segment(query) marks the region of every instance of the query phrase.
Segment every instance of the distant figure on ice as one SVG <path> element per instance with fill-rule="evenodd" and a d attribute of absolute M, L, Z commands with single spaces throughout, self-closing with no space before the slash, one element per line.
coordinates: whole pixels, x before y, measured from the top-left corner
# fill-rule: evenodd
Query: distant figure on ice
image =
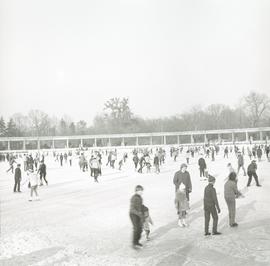
<path fill-rule="evenodd" d="M 259 185 L 258 177 L 256 171 L 257 171 L 257 167 L 256 160 L 252 160 L 252 161 L 248 167 L 247 172 L 249 178 L 248 180 L 247 187 L 249 187 L 251 183 L 252 179 L 252 177 L 254 177 L 256 184 L 256 186 L 261 187 L 260 183 Z"/>
<path fill-rule="evenodd" d="M 190 158 L 190 151 L 189 148 L 186 152 L 186 160 L 187 164 L 189 164 Z"/>
<path fill-rule="evenodd" d="M 262 150 L 260 146 L 259 146 L 257 150 L 257 155 L 259 163 L 260 162 L 262 157 Z"/>
<path fill-rule="evenodd" d="M 15 181 L 14 188 L 14 192 L 21 192 L 20 190 L 21 174 L 20 164 L 17 164 L 17 166 L 15 170 L 15 174 L 14 177 Z"/>
<path fill-rule="evenodd" d="M 135 172 L 137 170 L 138 162 L 139 164 L 139 159 L 137 153 L 135 153 L 133 157 L 134 166 L 135 168 Z"/>
<path fill-rule="evenodd" d="M 46 184 L 47 186 L 48 184 L 48 182 L 46 178 L 46 165 L 43 160 L 42 162 L 41 160 L 41 163 L 39 167 L 38 172 L 40 176 L 40 186 L 44 185 L 43 184 L 42 180 L 43 178 Z"/>
<path fill-rule="evenodd" d="M 60 165 L 63 166 L 63 154 L 61 152 L 60 157 Z"/>
<path fill-rule="evenodd" d="M 212 216 L 213 220 L 213 225 L 212 234 L 215 235 L 220 235 L 221 233 L 217 231 L 218 219 L 218 213 L 220 213 L 220 209 L 217 197 L 215 188 L 214 187 L 215 181 L 215 177 L 210 175 L 209 176 L 208 180 L 209 184 L 205 187 L 204 194 L 204 206 L 205 226 L 205 236 L 206 236 L 210 235 L 209 230 L 210 215 Z"/>
<path fill-rule="evenodd" d="M 154 157 L 154 161 L 153 162 L 155 169 L 155 173 L 159 174 L 160 172 L 159 164 L 159 160 L 158 153 L 156 153 Z"/>
<path fill-rule="evenodd" d="M 180 227 L 184 227 L 188 226 L 186 222 L 186 216 L 188 208 L 189 208 L 188 203 L 186 196 L 186 188 L 184 184 L 182 183 L 181 183 L 178 190 L 176 191 L 175 200 L 175 206 L 177 210 L 178 218 L 178 224 Z"/>
<path fill-rule="evenodd" d="M 9 164 L 10 168 L 6 171 L 7 173 L 11 170 L 13 174 L 14 172 L 14 165 L 16 162 L 13 156 L 12 155 L 10 159 L 9 157 Z"/>
<path fill-rule="evenodd" d="M 243 156 L 239 150 L 238 154 L 237 159 L 238 157 L 238 168 L 237 175 L 238 175 L 241 168 L 243 169 L 244 175 L 245 177 L 246 175 L 246 173 L 244 165 L 244 160 Z"/>
<path fill-rule="evenodd" d="M 203 157 L 203 154 L 200 154 L 200 157 L 198 161 L 199 168 L 200 174 L 200 178 L 205 177 L 205 169 L 207 168 L 205 160 Z"/>
<path fill-rule="evenodd" d="M 33 194 L 34 192 L 36 196 L 36 200 L 39 200 L 39 197 L 37 192 L 38 182 L 38 177 L 37 172 L 34 172 L 33 168 L 29 168 L 28 171 L 27 175 L 29 176 L 30 189 L 31 189 L 29 201 L 32 201 L 33 199 Z"/>
<path fill-rule="evenodd" d="M 135 193 L 132 197 L 130 203 L 130 209 L 129 213 L 130 217 L 133 227 L 133 235 L 132 244 L 133 248 L 141 248 L 143 247 L 141 243 L 139 242 L 141 237 L 142 230 L 142 226 L 144 222 L 143 203 L 142 195 L 143 193 L 143 188 L 140 184 L 135 187 Z"/>
<path fill-rule="evenodd" d="M 224 150 L 224 158 L 228 158 L 228 155 L 229 151 L 227 145 Z"/>

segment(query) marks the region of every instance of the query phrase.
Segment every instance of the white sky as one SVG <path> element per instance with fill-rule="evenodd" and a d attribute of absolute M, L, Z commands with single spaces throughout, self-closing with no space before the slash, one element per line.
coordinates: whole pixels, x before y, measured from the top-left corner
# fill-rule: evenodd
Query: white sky
<path fill-rule="evenodd" d="M 75 120 L 84 119 L 89 123 L 97 113 L 102 111 L 103 103 L 112 96 L 129 97 L 132 110 L 137 114 L 146 117 L 166 116 L 179 113 L 197 104 L 205 105 L 213 103 L 236 104 L 241 96 L 245 95 L 251 89 L 270 94 L 270 0 L 243 0 L 239 1 L 219 0 L 172 0 L 168 1 L 142 0 L 0 0 L 0 21 L 1 25 L 0 46 L 0 115 L 7 117 L 16 112 L 26 113 L 31 109 L 39 109 L 58 116 L 68 114 Z"/>

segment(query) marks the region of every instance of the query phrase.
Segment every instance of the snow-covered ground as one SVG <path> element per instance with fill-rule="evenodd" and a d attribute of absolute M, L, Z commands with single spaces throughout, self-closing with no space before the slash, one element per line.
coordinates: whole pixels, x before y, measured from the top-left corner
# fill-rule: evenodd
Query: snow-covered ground
<path fill-rule="evenodd" d="M 39 266 L 60 265 L 241 265 L 270 265 L 270 164 L 264 157 L 263 161 L 258 163 L 258 174 L 262 187 L 256 187 L 253 180 L 252 187 L 246 188 L 247 179 L 241 171 L 239 178 L 239 186 L 246 198 L 237 199 L 237 209 L 236 220 L 239 224 L 239 228 L 229 228 L 228 223 L 228 212 L 223 196 L 223 187 L 227 172 L 226 164 L 231 161 L 236 168 L 236 157 L 231 153 L 229 159 L 223 159 L 221 153 L 214 163 L 207 159 L 210 173 L 218 174 L 217 178 L 216 187 L 221 208 L 218 230 L 222 232 L 221 236 L 204 237 L 204 222 L 202 200 L 206 181 L 200 181 L 197 163 L 198 157 L 192 158 L 188 170 L 191 175 L 193 186 L 193 191 L 191 195 L 191 209 L 188 215 L 189 228 L 178 228 L 176 212 L 174 205 L 174 187 L 172 182 L 174 174 L 184 160 L 184 155 L 180 155 L 174 163 L 167 153 L 166 164 L 162 166 L 160 175 L 152 173 L 137 174 L 134 170 L 130 153 L 128 161 L 123 167 L 122 171 L 111 169 L 105 166 L 106 157 L 103 161 L 103 173 L 99 183 L 95 183 L 88 172 L 80 172 L 77 161 L 73 161 L 73 166 L 64 165 L 62 168 L 50 158 L 46 158 L 49 186 L 39 187 L 38 191 L 42 201 L 28 202 L 29 192 L 26 182 L 22 188 L 22 193 L 13 193 L 13 174 L 4 172 L 8 167 L 7 163 L 0 164 L 1 228 L 0 259 L 0 265 L 35 265 Z M 144 195 L 144 202 L 149 208 L 154 224 L 151 234 L 151 241 L 147 242 L 143 239 L 144 249 L 138 251 L 131 249 L 131 235 L 132 229 L 128 214 L 129 208 L 129 201 L 137 184 L 141 184 L 145 188 Z M 245 156 L 245 166 L 250 160 Z M 22 184 L 25 178 L 24 172 Z"/>

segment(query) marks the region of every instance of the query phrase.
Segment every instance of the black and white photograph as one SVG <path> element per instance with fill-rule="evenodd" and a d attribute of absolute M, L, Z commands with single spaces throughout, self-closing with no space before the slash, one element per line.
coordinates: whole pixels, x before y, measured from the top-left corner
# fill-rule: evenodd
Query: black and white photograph
<path fill-rule="evenodd" d="M 5 0 L 0 0 L 0 266 L 270 266 L 270 1 L 265 0 Z"/>

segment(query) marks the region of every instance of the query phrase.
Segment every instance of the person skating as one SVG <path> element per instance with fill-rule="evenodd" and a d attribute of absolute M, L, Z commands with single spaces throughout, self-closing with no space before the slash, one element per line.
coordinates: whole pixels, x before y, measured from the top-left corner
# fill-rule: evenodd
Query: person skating
<path fill-rule="evenodd" d="M 224 158 L 228 158 L 229 151 L 227 145 L 224 150 Z"/>
<path fill-rule="evenodd" d="M 97 158 L 95 157 L 94 156 L 91 162 L 91 166 L 93 170 L 94 177 L 94 181 L 97 182 L 98 182 L 99 170 L 99 163 Z"/>
<path fill-rule="evenodd" d="M 256 184 L 256 186 L 261 187 L 260 183 L 259 185 L 258 177 L 256 171 L 257 171 L 257 167 L 256 160 L 252 160 L 252 161 L 248 167 L 247 172 L 249 178 L 248 180 L 247 187 L 249 187 L 251 183 L 252 179 L 252 177 L 254 177 Z"/>
<path fill-rule="evenodd" d="M 142 157 L 139 159 L 139 166 L 138 173 L 142 173 L 143 168 L 145 164 L 145 160 L 144 156 L 140 156 Z"/>
<path fill-rule="evenodd" d="M 20 190 L 21 174 L 20 164 L 17 164 L 17 166 L 15 170 L 14 179 L 15 179 L 14 190 L 12 191 L 17 192 L 21 192 Z"/>
<path fill-rule="evenodd" d="M 262 153 L 263 155 L 261 147 L 259 146 L 257 150 L 257 155 L 259 163 L 260 162 L 262 157 Z"/>
<path fill-rule="evenodd" d="M 34 172 L 33 168 L 29 168 L 28 171 L 27 175 L 29 176 L 30 189 L 31 189 L 29 201 L 32 201 L 33 199 L 33 194 L 34 192 L 36 196 L 36 200 L 39 200 L 39 197 L 37 192 L 38 182 L 38 177 L 37 172 L 38 171 Z"/>
<path fill-rule="evenodd" d="M 186 152 L 186 161 L 188 165 L 190 161 L 190 151 L 189 148 Z"/>
<path fill-rule="evenodd" d="M 182 183 L 181 183 L 178 190 L 176 191 L 175 200 L 175 206 L 177 210 L 178 218 L 178 225 L 181 227 L 186 227 L 187 225 L 186 220 L 186 216 L 188 208 L 188 202 L 186 196 L 186 188 L 184 184 Z"/>
<path fill-rule="evenodd" d="M 14 172 L 14 165 L 16 162 L 13 156 L 12 155 L 10 159 L 9 157 L 9 164 L 10 168 L 6 171 L 7 173 L 11 170 L 13 174 Z"/>
<path fill-rule="evenodd" d="M 237 176 L 241 168 L 243 169 L 244 175 L 245 177 L 246 175 L 246 171 L 244 167 L 244 160 L 243 156 L 239 150 L 238 155 L 238 167 Z"/>
<path fill-rule="evenodd" d="M 134 166 L 135 168 L 135 172 L 137 170 L 138 162 L 139 164 L 139 159 L 137 153 L 135 153 L 133 157 Z"/>
<path fill-rule="evenodd" d="M 130 201 L 130 209 L 129 214 L 133 227 L 133 233 L 132 244 L 133 248 L 142 248 L 142 244 L 139 242 L 141 237 L 142 230 L 142 226 L 144 222 L 143 205 L 143 201 L 142 196 L 143 192 L 143 188 L 140 184 L 135 187 L 135 193 L 132 197 Z"/>
<path fill-rule="evenodd" d="M 60 157 L 60 164 L 62 168 L 63 165 L 63 154 L 61 152 Z"/>
<path fill-rule="evenodd" d="M 159 174 L 160 172 L 159 164 L 159 160 L 158 153 L 156 153 L 154 157 L 153 163 L 155 168 L 155 173 Z"/>
<path fill-rule="evenodd" d="M 46 165 L 42 160 L 38 170 L 38 174 L 40 175 L 40 186 L 44 185 L 43 184 L 42 180 L 43 178 L 46 184 L 47 186 L 48 184 L 48 182 L 46 178 Z"/>
<path fill-rule="evenodd" d="M 68 157 L 69 165 L 72 166 L 72 154 L 73 153 L 69 152 Z"/>
<path fill-rule="evenodd" d="M 208 180 L 209 184 L 205 187 L 204 194 L 204 206 L 205 226 L 205 236 L 210 235 L 209 230 L 210 215 L 212 216 L 213 220 L 213 225 L 212 234 L 215 235 L 220 235 L 221 233 L 217 231 L 218 219 L 218 213 L 220 213 L 220 209 L 217 197 L 215 188 L 214 187 L 215 181 L 215 177 L 211 175 L 210 174 Z"/>

